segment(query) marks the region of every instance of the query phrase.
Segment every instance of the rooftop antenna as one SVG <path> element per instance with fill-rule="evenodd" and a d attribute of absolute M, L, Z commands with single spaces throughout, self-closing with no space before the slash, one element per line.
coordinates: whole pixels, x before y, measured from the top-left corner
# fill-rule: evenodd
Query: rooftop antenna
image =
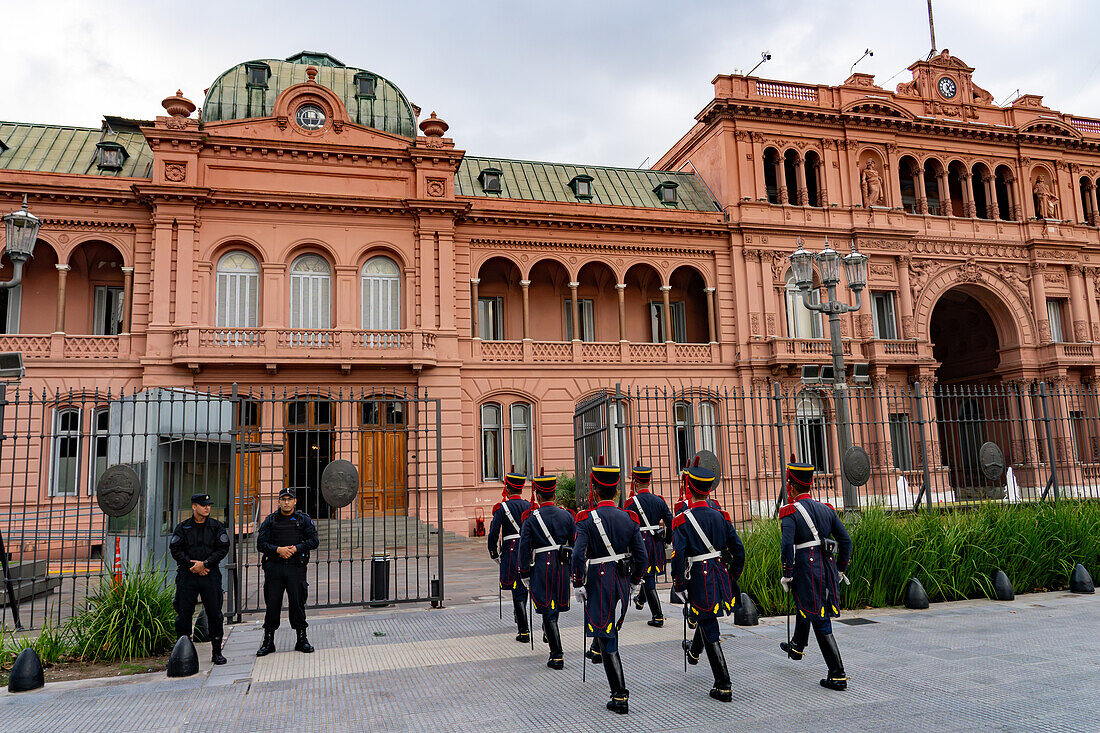
<path fill-rule="evenodd" d="M 650 156 L 647 156 L 636 168 L 640 169 L 643 168 L 646 163 L 649 159 Z"/>
<path fill-rule="evenodd" d="M 936 52 L 936 44 L 934 32 L 934 28 L 932 4 L 932 0 L 927 0 L 928 20 L 930 33 L 931 49 L 929 54 L 926 60 L 930 60 Z"/>
<path fill-rule="evenodd" d="M 772 54 L 766 50 L 761 53 L 761 61 L 759 62 L 746 73 L 745 76 L 751 76 L 754 71 L 758 68 L 764 63 L 772 59 Z"/>
<path fill-rule="evenodd" d="M 849 75 L 851 75 L 853 71 L 855 66 L 868 56 L 873 57 L 873 51 L 867 47 L 864 52 L 862 56 L 853 63 L 850 68 Z"/>
<path fill-rule="evenodd" d="M 1008 103 L 1014 102 L 1020 95 L 1020 89 L 1018 88 L 1011 93 L 1002 101 L 997 105 L 1003 107 Z"/>

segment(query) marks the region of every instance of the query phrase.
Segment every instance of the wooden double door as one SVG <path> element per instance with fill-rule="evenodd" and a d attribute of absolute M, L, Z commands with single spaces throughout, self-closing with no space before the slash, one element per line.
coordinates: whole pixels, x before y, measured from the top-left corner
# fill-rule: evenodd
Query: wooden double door
<path fill-rule="evenodd" d="M 359 468 L 360 478 L 359 507 L 361 515 L 404 514 L 407 510 L 407 486 L 408 464 L 407 443 L 409 402 L 396 398 L 378 397 L 362 401 L 360 405 L 359 448 Z"/>

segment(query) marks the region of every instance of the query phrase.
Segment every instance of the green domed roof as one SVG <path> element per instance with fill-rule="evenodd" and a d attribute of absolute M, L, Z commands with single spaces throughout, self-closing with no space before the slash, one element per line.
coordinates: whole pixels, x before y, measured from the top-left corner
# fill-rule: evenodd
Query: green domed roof
<path fill-rule="evenodd" d="M 241 63 L 224 72 L 207 91 L 202 111 L 202 122 L 210 122 L 272 116 L 277 96 L 288 87 L 307 81 L 306 70 L 311 64 L 318 69 L 316 82 L 334 92 L 341 98 L 353 122 L 387 132 L 408 137 L 416 137 L 415 118 L 410 104 L 400 89 L 383 77 L 362 69 L 346 66 L 326 53 L 302 52 L 285 60 L 265 59 Z M 373 96 L 360 95 L 360 77 L 369 77 L 375 79 Z M 250 70 L 267 68 L 266 84 L 250 84 Z"/>

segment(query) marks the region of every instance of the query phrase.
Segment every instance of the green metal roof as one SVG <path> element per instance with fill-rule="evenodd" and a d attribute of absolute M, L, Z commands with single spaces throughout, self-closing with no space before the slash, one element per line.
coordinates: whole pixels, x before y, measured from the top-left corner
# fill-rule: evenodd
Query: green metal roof
<path fill-rule="evenodd" d="M 272 116 L 276 98 L 288 87 L 308 81 L 306 70 L 312 63 L 318 70 L 315 81 L 336 93 L 342 100 L 352 121 L 365 126 L 408 137 L 416 137 L 415 116 L 407 99 L 398 87 L 379 75 L 358 68 L 344 66 L 328 54 L 301 52 L 286 60 L 262 59 L 238 64 L 222 74 L 207 91 L 202 111 L 202 122 L 209 122 Z M 266 64 L 270 71 L 266 88 L 249 87 L 247 83 L 247 64 Z M 357 74 L 368 74 L 376 78 L 375 98 L 358 98 L 356 79 Z"/>
<path fill-rule="evenodd" d="M 57 173 L 146 178 L 151 177 L 152 153 L 136 124 L 117 131 L 106 124 L 100 128 L 91 128 L 5 122 L 0 122 L 0 169 Z M 96 147 L 98 142 L 114 142 L 126 149 L 127 156 L 120 170 L 103 170 L 97 167 Z"/>
<path fill-rule="evenodd" d="M 466 196 L 574 203 L 578 202 L 618 206 L 712 212 L 721 210 L 699 177 L 692 173 L 594 166 L 587 166 L 467 156 L 462 161 L 456 176 L 456 195 Z M 486 193 L 477 179 L 484 168 L 501 170 L 501 193 Z M 578 175 L 592 176 L 591 199 L 579 199 L 569 184 Z M 665 182 L 677 183 L 677 203 L 662 204 L 654 188 Z"/>

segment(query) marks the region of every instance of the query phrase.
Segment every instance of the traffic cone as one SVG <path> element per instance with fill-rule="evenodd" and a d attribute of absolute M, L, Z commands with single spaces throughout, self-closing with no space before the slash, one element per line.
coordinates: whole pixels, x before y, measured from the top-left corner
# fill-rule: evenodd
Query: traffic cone
<path fill-rule="evenodd" d="M 115 555 L 113 569 L 113 579 L 115 584 L 119 584 L 122 582 L 123 572 L 121 554 L 121 538 L 116 536 L 115 551 Z"/>

